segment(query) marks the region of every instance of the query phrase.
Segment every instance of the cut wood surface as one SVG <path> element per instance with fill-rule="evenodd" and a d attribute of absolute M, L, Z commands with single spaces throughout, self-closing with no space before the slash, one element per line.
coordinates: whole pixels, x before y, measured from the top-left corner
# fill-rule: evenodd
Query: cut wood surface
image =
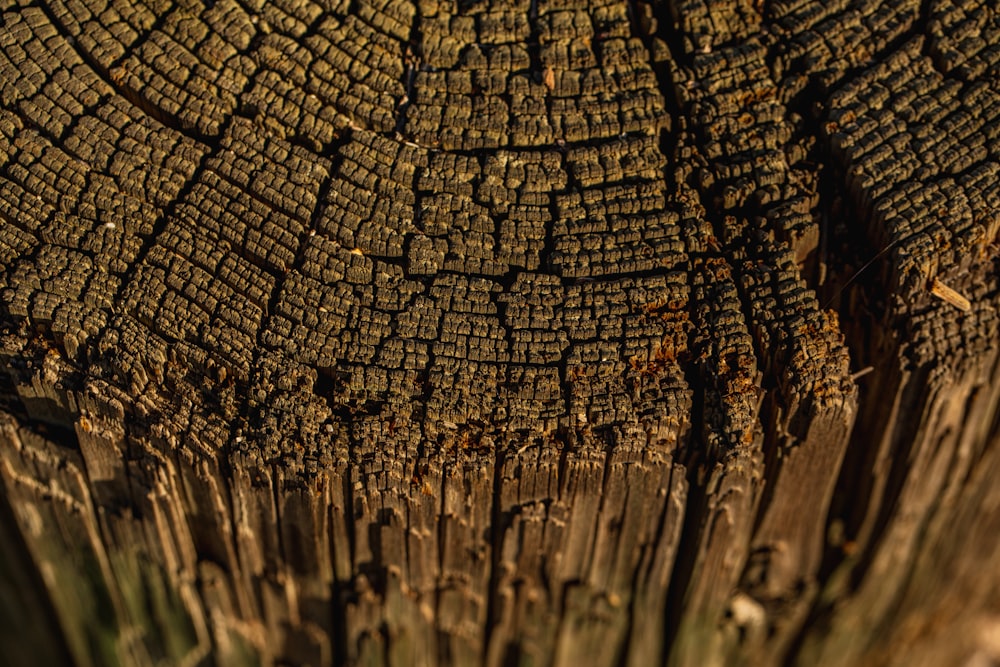
<path fill-rule="evenodd" d="M 992 0 L 276 0 L 0 0 L 0 660 L 3 664 L 196 665 L 984 665 L 1000 663 L 1000 90 L 1000 10 Z"/>

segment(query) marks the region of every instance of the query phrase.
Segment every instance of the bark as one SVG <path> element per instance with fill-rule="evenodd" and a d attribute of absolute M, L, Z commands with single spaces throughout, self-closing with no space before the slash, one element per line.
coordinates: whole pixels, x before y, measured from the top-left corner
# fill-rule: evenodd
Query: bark
<path fill-rule="evenodd" d="M 0 620 L 4 664 L 696 665 L 987 664 L 1000 660 L 1000 490 L 1000 361 L 998 355 L 1000 188 L 1000 13 L 990 1 L 502 0 L 221 0 L 172 3 L 0 0 Z"/>

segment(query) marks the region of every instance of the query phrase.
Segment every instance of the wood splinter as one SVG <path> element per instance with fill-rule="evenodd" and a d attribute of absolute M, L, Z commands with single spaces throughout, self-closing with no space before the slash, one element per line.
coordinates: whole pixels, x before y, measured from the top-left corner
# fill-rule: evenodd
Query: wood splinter
<path fill-rule="evenodd" d="M 971 302 L 964 296 L 955 290 L 945 284 L 937 278 L 934 278 L 931 285 L 930 290 L 932 294 L 966 313 L 971 310 Z"/>

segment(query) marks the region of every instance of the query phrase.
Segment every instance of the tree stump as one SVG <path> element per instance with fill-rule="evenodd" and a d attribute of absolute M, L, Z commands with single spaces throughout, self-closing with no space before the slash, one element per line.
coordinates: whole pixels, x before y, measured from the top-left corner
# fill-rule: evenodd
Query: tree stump
<path fill-rule="evenodd" d="M 985 0 L 770 0 L 362 0 L 0 1 L 0 615 L 4 664 L 153 665 L 975 665 L 1000 663 L 1000 375 L 998 313 L 1000 306 L 1000 9 Z"/>

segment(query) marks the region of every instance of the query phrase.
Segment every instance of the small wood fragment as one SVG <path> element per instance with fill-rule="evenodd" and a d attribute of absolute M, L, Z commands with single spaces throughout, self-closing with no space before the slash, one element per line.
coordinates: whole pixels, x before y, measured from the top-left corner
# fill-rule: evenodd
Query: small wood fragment
<path fill-rule="evenodd" d="M 932 294 L 966 313 L 971 310 L 971 302 L 964 296 L 955 290 L 944 284 L 939 278 L 934 278 L 930 289 Z"/>

